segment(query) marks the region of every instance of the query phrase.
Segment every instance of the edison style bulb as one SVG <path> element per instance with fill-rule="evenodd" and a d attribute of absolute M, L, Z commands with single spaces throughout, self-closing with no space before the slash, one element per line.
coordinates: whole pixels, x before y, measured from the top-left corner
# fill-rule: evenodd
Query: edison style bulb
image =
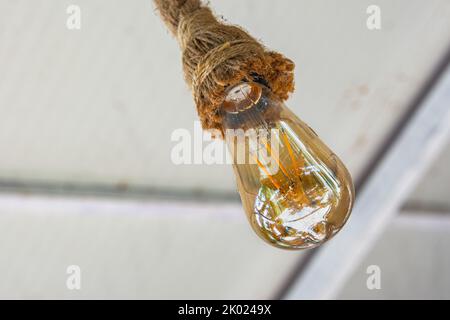
<path fill-rule="evenodd" d="M 354 196 L 354 189 L 351 177 L 340 159 L 322 142 L 311 128 L 299 119 L 264 85 L 256 82 L 243 82 L 229 90 L 221 107 L 223 131 L 231 155 L 239 191 L 245 212 L 254 231 L 264 240 L 277 247 L 288 249 L 299 249 L 310 248 L 321 244 L 332 237 L 343 227 L 351 212 Z"/>

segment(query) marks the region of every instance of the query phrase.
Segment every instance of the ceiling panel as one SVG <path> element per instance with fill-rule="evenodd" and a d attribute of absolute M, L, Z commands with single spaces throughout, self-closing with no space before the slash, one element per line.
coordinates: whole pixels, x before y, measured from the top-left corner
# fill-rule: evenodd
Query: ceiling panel
<path fill-rule="evenodd" d="M 449 212 L 450 210 L 450 172 L 449 168 L 450 160 L 450 143 L 441 152 L 441 154 L 436 162 L 430 168 L 417 186 L 414 192 L 410 196 L 406 206 L 410 208 L 428 208 L 436 211 Z"/>
<path fill-rule="evenodd" d="M 109 187 L 149 187 L 158 189 L 235 192 L 231 167 L 202 165 L 176 166 L 170 162 L 171 150 L 175 144 L 171 139 L 171 133 L 178 128 L 192 129 L 196 118 L 193 102 L 182 75 L 179 49 L 160 21 L 149 0 L 76 0 L 82 11 L 82 28 L 78 32 L 66 29 L 66 7 L 74 1 L 48 0 L 2 0 L 0 6 L 0 180 L 11 181 L 101 185 Z M 334 1 L 289 1 L 250 0 L 246 1 L 231 0 L 227 1 L 211 1 L 212 6 L 231 21 L 241 24 L 271 47 L 284 53 L 296 62 L 297 91 L 287 103 L 302 119 L 308 122 L 348 165 L 354 176 L 358 177 L 446 51 L 450 37 L 450 3 L 445 0 L 424 1 L 420 0 L 378 1 L 382 11 L 382 31 L 369 31 L 366 27 L 366 9 L 371 1 L 348 0 L 344 4 Z"/>
<path fill-rule="evenodd" d="M 248 298 L 271 298 L 303 257 L 303 253 L 276 250 L 260 241 L 251 231 L 238 204 L 227 214 L 222 203 L 202 204 L 204 214 L 184 216 L 188 204 L 175 209 L 159 205 L 139 211 L 134 207 L 115 213 L 121 206 L 117 199 L 104 199 L 107 210 L 101 213 L 76 197 L 77 210 L 73 210 L 63 201 L 53 199 L 45 206 L 37 206 L 26 192 L 30 186 L 44 186 L 47 192 L 54 186 L 70 185 L 91 194 L 98 189 L 139 190 L 188 195 L 205 193 L 208 200 L 235 193 L 232 170 L 229 166 L 187 165 L 177 166 L 171 163 L 172 133 L 177 128 L 193 129 L 196 121 L 195 108 L 181 72 L 180 53 L 176 42 L 168 33 L 148 0 L 33 0 L 0 0 L 0 186 L 11 185 L 20 186 L 19 200 L 12 202 L 3 193 L 0 209 L 0 297 L 17 298 Z M 378 0 L 382 13 L 382 31 L 369 31 L 366 27 L 366 9 L 373 1 L 359 0 L 335 1 L 331 0 L 245 0 L 211 1 L 211 5 L 230 21 L 241 24 L 270 47 L 284 53 L 297 63 L 296 76 L 297 90 L 287 104 L 320 135 L 345 162 L 355 178 L 359 176 L 412 102 L 450 46 L 450 2 L 443 0 Z M 437 203 L 448 197 L 447 153 L 445 154 L 413 196 L 418 202 Z M 71 264 L 81 265 L 84 279 L 82 292 L 70 292 L 65 288 L 66 267 Z M 82 27 L 78 32 L 66 29 L 67 7 L 75 3 L 81 7 Z M 225 217 L 216 218 L 216 208 L 222 208 Z"/>
<path fill-rule="evenodd" d="M 0 298 L 19 299 L 119 299 L 270 299 L 283 284 L 293 265 L 300 260 L 303 254 L 276 249 L 263 243 L 250 229 L 240 208 L 232 205 L 214 204 L 221 207 L 221 214 L 206 208 L 200 209 L 194 215 L 196 206 L 188 203 L 176 205 L 136 203 L 131 205 L 106 199 L 102 201 L 72 200 L 34 197 L 22 199 L 2 196 L 0 210 Z M 68 275 L 65 270 L 74 264 L 81 269 L 81 290 L 68 290 L 66 286 Z"/>
<path fill-rule="evenodd" d="M 436 215 L 426 212 L 409 212 L 410 214 L 402 214 L 392 222 L 375 246 L 357 268 L 340 293 L 339 298 L 346 299 L 450 299 L 450 259 L 447 253 L 450 240 L 450 216 Z M 367 286 L 368 278 L 374 275 L 374 270 L 379 271 L 381 288 L 369 290 Z M 368 269 L 371 265 L 380 269 Z"/>

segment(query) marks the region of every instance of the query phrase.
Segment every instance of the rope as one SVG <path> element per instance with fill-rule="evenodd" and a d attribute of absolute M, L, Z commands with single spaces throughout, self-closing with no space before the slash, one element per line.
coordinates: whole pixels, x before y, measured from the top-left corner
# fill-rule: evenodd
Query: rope
<path fill-rule="evenodd" d="M 204 129 L 216 129 L 221 130 L 221 116 L 219 110 L 222 103 L 227 89 L 243 81 L 250 81 L 256 79 L 261 79 L 270 86 L 272 92 L 282 100 L 287 99 L 289 94 L 294 91 L 294 79 L 293 75 L 294 63 L 280 54 L 266 50 L 263 45 L 239 27 L 226 24 L 218 20 L 207 6 L 202 5 L 201 0 L 154 0 L 157 9 L 162 19 L 179 42 L 182 52 L 182 62 L 186 81 L 192 90 L 198 113 Z"/>

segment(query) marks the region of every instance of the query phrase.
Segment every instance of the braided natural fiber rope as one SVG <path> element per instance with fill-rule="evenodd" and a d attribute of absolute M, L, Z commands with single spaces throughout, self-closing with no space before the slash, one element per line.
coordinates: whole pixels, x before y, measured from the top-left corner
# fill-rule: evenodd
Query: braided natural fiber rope
<path fill-rule="evenodd" d="M 289 93 L 294 90 L 293 75 L 294 63 L 279 53 L 267 51 L 259 42 L 242 29 L 236 26 L 228 25 L 218 21 L 209 8 L 202 5 L 201 0 L 154 0 L 162 18 L 173 34 L 177 37 L 183 52 L 183 67 L 186 81 L 191 87 L 202 124 L 205 129 L 221 129 L 221 122 L 219 108 L 223 101 L 226 89 L 243 81 L 258 79 L 263 81 L 269 85 L 273 93 L 283 100 L 287 99 Z"/>

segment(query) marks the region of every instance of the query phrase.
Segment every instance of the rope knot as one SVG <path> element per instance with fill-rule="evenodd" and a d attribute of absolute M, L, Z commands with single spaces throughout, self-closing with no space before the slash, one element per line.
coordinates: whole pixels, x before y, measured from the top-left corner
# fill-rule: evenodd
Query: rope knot
<path fill-rule="evenodd" d="M 218 21 L 209 8 L 201 6 L 199 0 L 157 0 L 156 2 L 163 18 L 176 35 L 183 53 L 182 59 L 186 82 L 190 85 L 202 124 L 205 129 L 220 129 L 221 123 L 219 108 L 223 101 L 226 89 L 244 80 L 261 79 L 270 86 L 273 92 L 282 99 L 286 99 L 289 92 L 293 92 L 293 62 L 278 53 L 269 52 L 255 39 L 242 29 L 236 26 L 228 25 Z M 168 6 L 172 11 L 166 12 Z"/>

